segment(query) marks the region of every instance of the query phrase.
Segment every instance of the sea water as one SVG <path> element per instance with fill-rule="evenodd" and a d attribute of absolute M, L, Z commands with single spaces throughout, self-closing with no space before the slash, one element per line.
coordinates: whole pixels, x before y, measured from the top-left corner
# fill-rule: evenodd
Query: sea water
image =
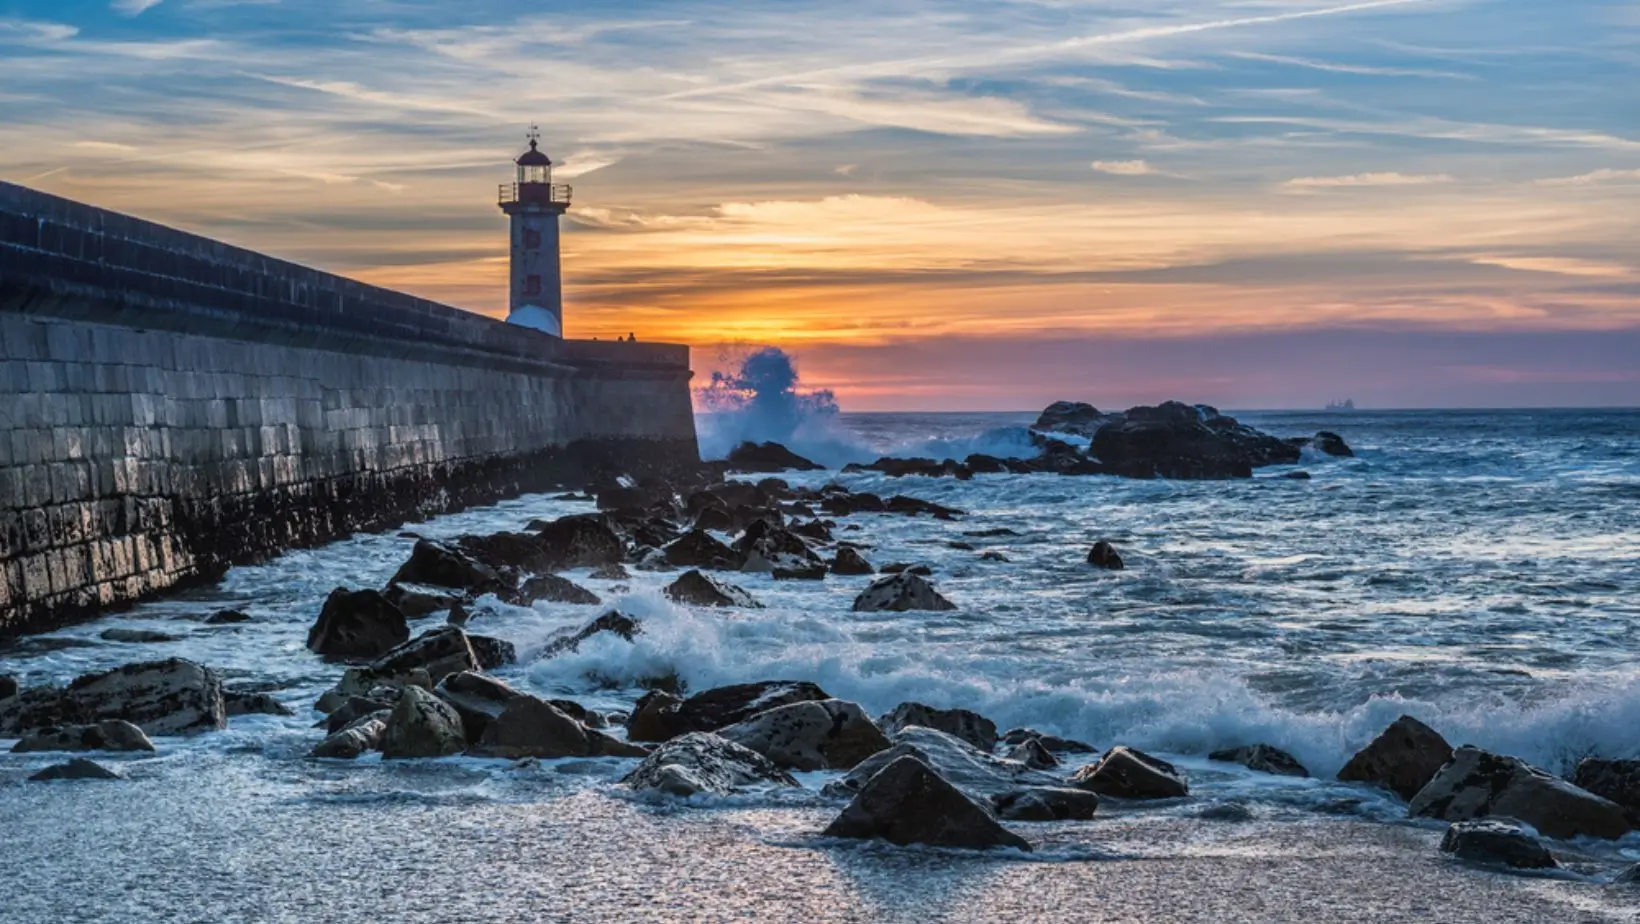
<path fill-rule="evenodd" d="M 816 793 L 826 774 L 805 775 L 806 790 L 681 802 L 635 798 L 617 784 L 631 760 L 311 762 L 313 702 L 339 673 L 304 649 L 305 633 L 332 587 L 380 587 L 407 556 L 414 539 L 399 531 L 360 537 L 231 571 L 221 584 L 0 648 L 0 670 L 34 686 L 138 660 L 183 656 L 216 668 L 230 685 L 267 688 L 298 715 L 235 717 L 227 732 L 159 741 L 156 755 L 103 757 L 128 783 L 31 784 L 22 779 L 61 755 L 0 755 L 0 921 L 911 920 L 1599 920 L 1628 919 L 1636 897 L 1604 883 L 1640 853 L 1640 838 L 1563 845 L 1571 869 L 1550 878 L 1512 877 L 1456 865 L 1434 852 L 1442 825 L 1408 822 L 1393 796 L 1331 780 L 1346 759 L 1401 713 L 1419 717 L 1455 743 L 1474 743 L 1567 774 L 1583 756 L 1640 757 L 1640 411 L 1370 412 L 1245 414 L 1241 419 L 1282 436 L 1338 430 L 1357 451 L 1353 459 L 1313 455 L 1240 482 L 1182 482 L 984 474 L 969 481 L 823 472 L 787 476 L 792 483 L 909 494 L 967 511 L 953 522 L 870 514 L 841 519 L 837 531 L 874 563 L 926 562 L 953 612 L 856 614 L 849 606 L 869 577 L 778 583 L 761 574 L 731 576 L 767 606 L 751 611 L 674 606 L 658 592 L 675 574 L 638 572 L 620 583 L 567 574 L 646 624 L 634 644 L 598 636 L 572 655 L 540 658 L 548 639 L 603 612 L 591 606 L 492 607 L 469 628 L 514 642 L 521 660 L 497 673 L 513 685 L 611 710 L 630 708 L 639 679 L 674 672 L 693 690 L 765 678 L 809 680 L 878 714 L 905 700 L 975 709 L 997 721 L 1107 746 L 1130 744 L 1175 762 L 1191 777 L 1192 798 L 1155 807 L 1106 805 L 1093 823 L 1014 826 L 1040 848 L 1032 859 L 830 843 L 817 835 L 839 806 Z M 1029 415 L 837 414 L 823 443 L 844 456 L 1030 454 Z M 520 528 L 531 519 L 587 511 L 591 504 L 532 496 L 407 527 L 430 538 Z M 1307 780 L 1265 776 L 1205 759 L 1211 750 L 1259 742 L 1289 750 L 1315 774 Z M 183 638 L 149 645 L 102 641 L 98 633 L 114 625 L 158 629 Z M 1119 547 L 1126 570 L 1095 570 L 1084 557 L 1098 538 Z M 200 620 L 225 606 L 251 614 L 251 623 L 215 628 Z"/>

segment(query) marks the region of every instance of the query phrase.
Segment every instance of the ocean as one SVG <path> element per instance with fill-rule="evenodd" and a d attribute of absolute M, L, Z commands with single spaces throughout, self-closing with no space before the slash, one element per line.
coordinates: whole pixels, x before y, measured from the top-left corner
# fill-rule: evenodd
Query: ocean
<path fill-rule="evenodd" d="M 1567 774 L 1583 756 L 1640 758 L 1640 411 L 1245 412 L 1238 418 L 1282 436 L 1337 430 L 1357 452 L 1352 460 L 1313 455 L 1240 482 L 1182 482 L 985 474 L 968 481 L 829 471 L 786 476 L 792 483 L 909 494 L 967 511 L 955 521 L 863 514 L 845 520 L 870 562 L 926 562 L 954 612 L 852 613 L 850 604 L 869 577 L 776 583 L 765 575 L 734 575 L 767 609 L 712 611 L 675 606 L 658 593 L 676 574 L 637 571 L 624 590 L 576 571 L 567 575 L 646 624 L 634 645 L 601 636 L 567 657 L 539 658 L 547 639 L 603 610 L 547 602 L 477 618 L 471 629 L 515 642 L 521 663 L 497 671 L 509 684 L 611 710 L 630 708 L 638 679 L 674 671 L 692 690 L 761 679 L 809 680 L 877 715 L 908 699 L 981 711 L 1002 727 L 1029 726 L 1096 746 L 1132 745 L 1175 762 L 1190 778 L 1192 797 L 1157 807 L 1112 806 L 1092 822 L 1013 825 L 1040 848 L 1030 858 L 830 842 L 817 834 L 841 806 L 817 793 L 831 773 L 802 774 L 805 790 L 683 802 L 639 799 L 615 784 L 631 760 L 311 762 L 313 702 L 340 674 L 304 649 L 305 634 L 331 588 L 381 586 L 414 542 L 399 532 L 363 536 L 231 571 L 221 584 L 0 648 L 0 671 L 35 685 L 135 661 L 182 655 L 219 670 L 231 684 L 265 686 L 298 715 L 236 717 L 227 732 L 159 741 L 157 754 L 106 760 L 131 779 L 120 785 L 22 783 L 54 755 L 0 756 L 0 825 L 8 844 L 0 878 L 0 921 L 572 921 L 1636 920 L 1640 894 L 1606 883 L 1640 856 L 1640 837 L 1559 845 L 1567 869 L 1548 876 L 1507 875 L 1456 863 L 1435 851 L 1444 824 L 1409 820 L 1394 796 L 1331 779 L 1342 764 L 1400 714 L 1414 715 L 1445 735 Z M 841 414 L 810 424 L 793 446 L 831 464 L 878 454 L 1029 454 L 1028 414 Z M 530 496 L 408 527 L 431 538 L 520 528 L 531 519 L 587 511 L 592 504 Z M 1269 777 L 1205 759 L 1214 748 L 1268 742 L 1299 757 L 1315 778 Z M 139 645 L 99 639 L 115 625 L 175 632 L 182 640 Z M 1128 565 L 1118 573 L 1088 567 L 1086 551 L 1099 538 L 1114 542 Z M 226 606 L 252 615 L 245 625 L 207 628 L 199 620 Z"/>

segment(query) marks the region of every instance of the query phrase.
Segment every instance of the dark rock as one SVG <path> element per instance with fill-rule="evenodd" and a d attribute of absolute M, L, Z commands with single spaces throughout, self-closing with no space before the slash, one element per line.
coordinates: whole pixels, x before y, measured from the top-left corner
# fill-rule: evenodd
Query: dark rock
<path fill-rule="evenodd" d="M 879 579 L 866 588 L 854 601 L 853 610 L 862 612 L 877 611 L 944 611 L 955 610 L 956 606 L 940 594 L 931 583 L 919 575 L 907 571 Z"/>
<path fill-rule="evenodd" d="M 839 547 L 830 567 L 832 573 L 840 575 L 868 575 L 876 573 L 874 567 L 854 548 L 847 546 Z"/>
<path fill-rule="evenodd" d="M 1007 563 L 1011 560 L 1007 556 L 1000 552 L 992 550 L 984 552 L 980 557 L 982 561 L 986 561 L 1003 563 Z"/>
<path fill-rule="evenodd" d="M 510 702 L 522 694 L 501 681 L 475 672 L 468 671 L 452 674 L 443 679 L 435 690 L 435 694 L 460 715 L 469 744 L 475 744 L 491 722 L 495 720 Z"/>
<path fill-rule="evenodd" d="M 0 700 L 4 700 L 12 697 L 18 695 L 19 690 L 19 686 L 15 676 L 0 674 Z"/>
<path fill-rule="evenodd" d="M 408 640 L 410 633 L 404 614 L 377 590 L 349 591 L 339 587 L 329 595 L 321 613 L 308 635 L 307 648 L 329 659 L 372 659 Z"/>
<path fill-rule="evenodd" d="M 603 515 L 581 514 L 563 517 L 542 525 L 539 531 L 541 545 L 550 563 L 550 570 L 563 570 L 621 563 L 625 556 L 625 544 Z"/>
<path fill-rule="evenodd" d="M 1495 863 L 1521 869 L 1550 869 L 1559 867 L 1549 850 L 1536 838 L 1514 823 L 1500 819 L 1458 821 L 1448 829 L 1440 845 L 1440 850 L 1472 862 Z"/>
<path fill-rule="evenodd" d="M 475 560 L 462 552 L 431 540 L 422 539 L 416 542 L 409 559 L 391 579 L 392 583 L 427 584 L 476 592 L 483 592 L 500 586 L 500 576 L 496 570 Z"/>
<path fill-rule="evenodd" d="M 1088 820 L 1094 818 L 1099 804 L 1099 797 L 1095 793 L 1081 789 L 1061 787 L 1032 787 L 1002 793 L 992 797 L 992 802 L 999 817 L 1006 820 L 1037 822 Z"/>
<path fill-rule="evenodd" d="M 985 798 L 1024 787 L 1061 785 L 1054 775 L 1034 770 L 1022 763 L 978 750 L 968 743 L 946 733 L 922 726 L 909 726 L 892 735 L 894 746 L 862 761 L 846 777 L 827 786 L 824 792 L 837 796 L 852 796 L 877 772 L 901 756 L 915 756 L 959 788 L 979 798 Z"/>
<path fill-rule="evenodd" d="M 1290 480 L 1298 480 L 1305 481 L 1312 480 L 1313 476 L 1307 471 L 1299 470 L 1285 473 L 1280 477 Z"/>
<path fill-rule="evenodd" d="M 1431 780 L 1452 755 L 1452 746 L 1437 732 L 1410 716 L 1401 716 L 1373 741 L 1354 756 L 1339 772 L 1338 780 L 1349 782 L 1364 782 L 1384 786 L 1409 801 Z"/>
<path fill-rule="evenodd" d="M 50 727 L 25 734 L 11 750 L 15 753 L 23 753 L 47 751 L 74 751 L 95 750 L 118 751 L 155 751 L 154 746 L 143 730 L 129 722 L 121 720 L 105 720 L 94 724 Z"/>
<path fill-rule="evenodd" d="M 823 580 L 827 574 L 827 570 L 824 564 L 813 565 L 813 566 L 793 568 L 777 568 L 771 573 L 774 580 L 811 580 L 816 581 Z"/>
<path fill-rule="evenodd" d="M 494 670 L 517 661 L 517 649 L 511 642 L 493 637 L 478 635 L 468 635 L 468 641 L 475 655 L 478 668 L 482 670 Z"/>
<path fill-rule="evenodd" d="M 748 592 L 737 586 L 720 581 L 698 570 L 689 570 L 662 591 L 671 600 L 683 604 L 700 606 L 758 608 L 763 607 Z"/>
<path fill-rule="evenodd" d="M 693 525 L 696 530 L 713 530 L 721 532 L 730 532 L 736 530 L 736 521 L 726 508 L 720 507 L 708 507 L 700 512 L 695 519 Z"/>
<path fill-rule="evenodd" d="M 1087 558 L 1088 563 L 1107 570 L 1124 570 L 1124 562 L 1114 546 L 1109 541 L 1101 540 L 1094 544 Z"/>
<path fill-rule="evenodd" d="M 1576 785 L 1621 806 L 1632 824 L 1640 823 L 1640 760 L 1631 759 L 1611 760 L 1596 758 L 1587 758 L 1580 762 L 1574 774 L 1573 781 Z"/>
<path fill-rule="evenodd" d="M 822 470 L 824 467 L 792 452 L 782 445 L 774 442 L 757 443 L 743 442 L 730 451 L 727 458 L 730 470 L 756 473 L 779 472 L 790 470 L 807 471 Z"/>
<path fill-rule="evenodd" d="M 960 708 L 939 709 L 915 702 L 904 702 L 879 719 L 879 724 L 887 734 L 894 735 L 906 728 L 916 726 L 934 729 L 953 736 L 988 754 L 995 749 L 998 739 L 995 723 L 976 712 Z"/>
<path fill-rule="evenodd" d="M 972 849 L 1007 847 L 1028 851 L 1031 844 L 1001 826 L 986 808 L 913 756 L 902 756 L 868 780 L 853 800 L 825 830 L 824 836 L 867 839 L 876 837 L 901 846 L 913 844 Z"/>
<path fill-rule="evenodd" d="M 354 759 L 369 751 L 381 749 L 391 711 L 384 710 L 362 716 L 331 733 L 308 754 L 311 758 Z"/>
<path fill-rule="evenodd" d="M 714 688 L 683 700 L 664 692 L 651 692 L 640 699 L 628 724 L 628 737 L 635 741 L 662 741 L 696 731 L 717 731 L 739 723 L 761 712 L 794 703 L 832 699 L 821 688 L 809 682 L 767 681 Z"/>
<path fill-rule="evenodd" d="M 1610 839 L 1621 837 L 1630 827 L 1621 806 L 1512 757 L 1501 756 L 1468 745 L 1454 751 L 1451 758 L 1409 804 L 1409 816 L 1438 818 L 1449 821 L 1467 821 L 1496 815 L 1529 823 L 1545 836 L 1562 839 L 1586 835 Z"/>
<path fill-rule="evenodd" d="M 993 456 L 981 454 L 971 454 L 964 461 L 964 465 L 972 472 L 978 474 L 997 474 L 1009 472 L 1010 468 L 1004 460 Z"/>
<path fill-rule="evenodd" d="M 1010 747 L 1016 747 L 1028 740 L 1034 739 L 1038 741 L 1051 752 L 1064 753 L 1095 753 L 1096 749 L 1086 743 L 1043 733 L 1031 728 L 1015 728 L 1007 731 L 1000 738 L 1001 743 Z"/>
<path fill-rule="evenodd" d="M 395 688 L 392 698 L 375 698 L 364 696 L 350 696 L 319 723 L 326 728 L 327 734 L 332 734 L 348 726 L 360 718 L 384 711 L 390 711 L 397 700 L 398 692 Z"/>
<path fill-rule="evenodd" d="M 1310 444 L 1319 451 L 1335 457 L 1354 457 L 1355 454 L 1339 434 L 1329 431 L 1318 431 Z"/>
<path fill-rule="evenodd" d="M 533 696 L 521 695 L 509 700 L 498 715 L 488 724 L 471 752 L 477 756 L 514 759 L 526 757 L 553 758 L 589 755 L 587 728 L 550 704 Z"/>
<path fill-rule="evenodd" d="M 1031 430 L 1074 434 L 1091 438 L 1100 427 L 1111 420 L 1113 415 L 1106 415 L 1090 404 L 1081 402 L 1059 401 L 1048 406 L 1031 426 Z"/>
<path fill-rule="evenodd" d="M 1237 763 L 1256 771 L 1279 775 L 1308 778 L 1311 774 L 1292 755 L 1266 744 L 1253 745 L 1215 751 L 1209 754 L 1209 760 Z"/>
<path fill-rule="evenodd" d="M 702 793 L 729 795 L 745 787 L 763 784 L 793 787 L 799 785 L 790 775 L 756 752 L 714 734 L 698 732 L 677 737 L 657 747 L 622 782 L 636 790 L 686 797 Z"/>
<path fill-rule="evenodd" d="M 30 781 L 43 782 L 65 780 L 117 780 L 124 779 L 121 775 L 90 760 L 82 758 L 76 758 L 66 763 L 50 766 L 29 777 Z"/>
<path fill-rule="evenodd" d="M 212 671 L 192 661 L 176 658 L 160 661 L 136 663 L 76 679 L 65 689 L 37 688 L 0 702 L 0 734 L 14 735 L 49 726 L 96 724 L 105 720 L 123 720 L 141 728 L 148 735 L 182 735 L 226 728 L 226 714 L 220 681 Z"/>
<path fill-rule="evenodd" d="M 175 634 L 154 630 L 119 627 L 105 629 L 99 634 L 99 638 L 111 642 L 142 644 L 149 643 L 163 643 L 180 641 L 183 637 Z"/>
<path fill-rule="evenodd" d="M 901 495 L 895 495 L 886 502 L 886 512 L 903 515 L 914 516 L 927 513 L 938 519 L 951 519 L 964 515 L 964 511 L 928 501 Z"/>
<path fill-rule="evenodd" d="M 1022 535 L 1015 530 L 1005 527 L 997 527 L 974 531 L 967 531 L 962 534 L 974 538 L 988 538 L 1017 537 Z"/>
<path fill-rule="evenodd" d="M 1011 750 L 1008 755 L 1008 759 L 1018 761 L 1033 769 L 1040 770 L 1049 770 L 1058 767 L 1060 762 L 1042 743 L 1040 739 L 1032 738 L 1022 742 Z"/>
<path fill-rule="evenodd" d="M 543 573 L 529 578 L 511 595 L 509 601 L 517 605 L 528 606 L 540 600 L 577 605 L 597 605 L 602 602 L 597 595 L 567 579 L 556 575 Z"/>
<path fill-rule="evenodd" d="M 375 682 L 393 681 L 419 669 L 425 671 L 430 684 L 436 684 L 449 674 L 479 669 L 479 659 L 466 633 L 459 627 L 446 625 L 428 631 L 392 649 L 370 663 L 362 675 Z"/>
<path fill-rule="evenodd" d="M 883 574 L 898 574 L 905 573 L 925 577 L 931 576 L 933 572 L 930 566 L 923 564 L 914 564 L 897 562 L 883 566 L 879 571 Z"/>
<path fill-rule="evenodd" d="M 721 736 L 756 751 L 783 768 L 810 771 L 826 769 L 848 771 L 863 760 L 892 746 L 890 741 L 857 704 L 838 699 L 795 703 L 767 710 L 718 732 Z"/>
<path fill-rule="evenodd" d="M 1092 438 L 1091 454 L 1116 474 L 1140 477 L 1155 475 L 1178 479 L 1250 478 L 1253 467 L 1297 462 L 1301 451 L 1285 441 L 1248 427 L 1208 406 L 1168 402 L 1157 407 L 1135 407 L 1097 429 Z"/>
<path fill-rule="evenodd" d="M 791 533 L 804 539 L 816 542 L 830 542 L 835 538 L 825 522 L 816 519 L 791 525 L 787 528 Z"/>
<path fill-rule="evenodd" d="M 738 570 L 745 559 L 729 547 L 702 530 L 694 529 L 662 549 L 665 562 L 675 567 L 702 568 L 717 570 Z"/>
<path fill-rule="evenodd" d="M 441 757 L 459 753 L 467 747 L 461 716 L 450 706 L 431 693 L 417 687 L 405 687 L 389 716 L 380 743 L 383 757 L 389 759 Z"/>
<path fill-rule="evenodd" d="M 600 633 L 612 634 L 628 642 L 632 642 L 635 635 L 642 633 L 642 625 L 638 620 L 613 610 L 603 614 L 581 629 L 571 634 L 555 639 L 543 649 L 542 658 L 548 658 L 567 652 L 578 651 L 580 644 Z"/>
<path fill-rule="evenodd" d="M 510 571 L 542 571 L 552 567 L 553 562 L 538 534 L 526 533 L 502 532 L 490 535 L 465 535 L 458 538 L 454 543 L 459 552 L 471 560 L 498 573 Z M 468 586 L 477 587 L 482 585 L 446 585 L 444 586 Z"/>
<path fill-rule="evenodd" d="M 1180 798 L 1188 795 L 1188 786 L 1183 776 L 1173 765 L 1133 748 L 1118 746 L 1106 753 L 1097 763 L 1083 767 L 1071 778 L 1074 786 L 1109 796 L 1131 799 L 1149 799 Z"/>
<path fill-rule="evenodd" d="M 447 611 L 456 606 L 471 602 L 467 592 L 445 588 L 417 585 L 389 584 L 382 592 L 383 597 L 402 612 L 407 619 L 416 619 Z"/>
<path fill-rule="evenodd" d="M 811 569 L 818 566 L 823 567 L 823 563 L 803 539 L 785 528 L 760 520 L 749 525 L 746 530 L 733 544 L 733 550 L 739 556 L 742 570 L 755 571 L 795 571 Z"/>
<path fill-rule="evenodd" d="M 281 703 L 268 693 L 230 690 L 226 690 L 223 694 L 225 713 L 228 717 L 258 714 L 280 716 L 294 716 L 295 712 Z"/>
<path fill-rule="evenodd" d="M 960 540 L 954 540 L 946 542 L 946 547 L 953 550 L 962 551 L 975 551 L 976 547 L 971 543 Z"/>
<path fill-rule="evenodd" d="M 669 690 L 653 689 L 638 699 L 626 723 L 629 739 L 635 741 L 665 741 L 689 732 L 685 722 L 678 714 L 678 709 L 684 701 L 682 697 Z"/>
<path fill-rule="evenodd" d="M 597 580 L 614 581 L 630 580 L 632 576 L 622 564 L 616 563 L 601 566 L 591 572 L 590 577 Z"/>

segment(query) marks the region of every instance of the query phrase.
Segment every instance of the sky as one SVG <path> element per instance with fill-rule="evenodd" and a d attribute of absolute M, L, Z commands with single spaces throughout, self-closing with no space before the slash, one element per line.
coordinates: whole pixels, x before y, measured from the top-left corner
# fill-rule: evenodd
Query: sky
<path fill-rule="evenodd" d="M 0 0 L 0 177 L 475 311 L 505 315 L 507 234 L 494 197 L 533 122 L 574 196 L 564 239 L 566 333 L 692 344 L 698 377 L 761 344 L 794 353 L 806 384 L 834 389 L 844 409 L 1034 409 L 1063 398 L 1116 407 L 1176 398 L 1234 408 L 1313 407 L 1344 396 L 1370 407 L 1640 405 L 1640 0 L 685 0 L 417 3 L 381 0 Z"/>

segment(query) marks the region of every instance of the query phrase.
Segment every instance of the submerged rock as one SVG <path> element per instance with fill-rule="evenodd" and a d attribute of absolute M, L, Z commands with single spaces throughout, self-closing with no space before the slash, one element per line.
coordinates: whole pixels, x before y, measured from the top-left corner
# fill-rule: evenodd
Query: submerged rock
<path fill-rule="evenodd" d="M 142 729 L 129 722 L 115 719 L 88 725 L 75 725 L 46 728 L 24 735 L 12 749 L 14 753 L 97 750 L 118 751 L 154 751 L 155 747 Z"/>
<path fill-rule="evenodd" d="M 1291 755 L 1265 743 L 1249 746 L 1219 750 L 1209 754 L 1209 760 L 1237 763 L 1256 771 L 1279 775 L 1298 777 L 1310 777 L 1308 770 Z"/>
<path fill-rule="evenodd" d="M 597 605 L 602 602 L 597 595 L 567 579 L 553 574 L 538 574 L 525 581 L 510 597 L 509 602 L 526 607 L 538 601 L 544 601 L 580 605 Z"/>
<path fill-rule="evenodd" d="M 911 726 L 920 726 L 937 730 L 952 736 L 987 754 L 995 750 L 998 739 L 995 723 L 978 713 L 961 708 L 941 709 L 914 702 L 904 702 L 879 719 L 879 724 L 888 735 L 894 735 Z"/>
<path fill-rule="evenodd" d="M 1107 570 L 1119 571 L 1124 569 L 1124 563 L 1120 555 L 1111 543 L 1101 539 L 1094 544 L 1087 558 L 1088 563 Z"/>
<path fill-rule="evenodd" d="M 349 659 L 366 660 L 375 658 L 409 639 L 410 634 L 404 613 L 379 592 L 374 590 L 349 591 L 338 587 L 329 595 L 317 620 L 310 629 L 307 639 L 307 648 L 329 659 Z"/>
<path fill-rule="evenodd" d="M 90 760 L 82 758 L 77 758 L 64 763 L 47 767 L 29 777 L 30 781 L 43 782 L 65 780 L 120 780 L 125 779 L 121 775 Z"/>
<path fill-rule="evenodd" d="M 418 687 L 406 686 L 388 718 L 381 741 L 383 758 L 423 758 L 447 756 L 459 753 L 466 748 L 465 732 L 460 716 L 453 708 L 429 692 Z"/>
<path fill-rule="evenodd" d="M 1448 829 L 1440 845 L 1440 850 L 1465 860 L 1487 863 L 1498 863 L 1515 868 L 1532 869 L 1549 869 L 1559 867 L 1550 851 L 1538 840 L 1518 825 L 1504 819 L 1483 819 L 1457 822 Z"/>
<path fill-rule="evenodd" d="M 631 643 L 635 636 L 642 632 L 642 626 L 639 621 L 617 611 L 612 610 L 603 614 L 578 631 L 555 639 L 543 649 L 542 658 L 548 658 L 568 652 L 577 652 L 581 644 L 591 638 L 602 633 L 608 633 Z"/>
<path fill-rule="evenodd" d="M 892 746 L 890 741 L 856 703 L 831 699 L 790 704 L 761 712 L 746 720 L 721 730 L 721 736 L 758 752 L 781 767 L 803 771 L 852 769 L 861 761 Z"/>
<path fill-rule="evenodd" d="M 243 623 L 252 621 L 251 617 L 241 611 L 230 609 L 225 609 L 215 612 L 204 620 L 204 625 L 223 625 Z"/>
<path fill-rule="evenodd" d="M 1008 820 L 1043 822 L 1093 819 L 1099 805 L 1099 795 L 1087 790 L 1062 787 L 1032 787 L 1002 793 L 992 797 L 992 803 L 999 817 Z"/>
<path fill-rule="evenodd" d="M 774 442 L 755 443 L 750 441 L 740 443 L 728 453 L 727 462 L 731 471 L 758 473 L 772 473 L 790 470 L 807 471 L 823 470 L 823 466 L 792 452 L 781 444 Z"/>
<path fill-rule="evenodd" d="M 1118 746 L 1107 752 L 1097 763 L 1083 767 L 1071 778 L 1074 786 L 1104 795 L 1129 799 L 1152 799 L 1181 798 L 1188 795 L 1188 784 L 1178 769 L 1169 763 L 1130 747 Z"/>
<path fill-rule="evenodd" d="M 1630 829 L 1622 807 L 1513 757 L 1498 755 L 1468 745 L 1456 749 L 1451 759 L 1409 803 L 1409 816 L 1465 821 L 1498 815 L 1526 822 L 1548 837 L 1562 839 L 1586 835 L 1610 839 L 1619 838 Z"/>
<path fill-rule="evenodd" d="M 1403 715 L 1351 759 L 1338 773 L 1338 780 L 1349 782 L 1365 782 L 1382 786 L 1409 800 L 1431 780 L 1452 755 L 1452 747 L 1444 738 L 1428 726 L 1409 716 Z"/>
<path fill-rule="evenodd" d="M 745 787 L 763 784 L 794 787 L 799 784 L 790 775 L 756 752 L 711 733 L 695 732 L 675 738 L 658 747 L 622 782 L 634 789 L 684 797 L 703 793 L 729 795 Z"/>
<path fill-rule="evenodd" d="M 116 627 L 103 630 L 98 637 L 107 641 L 136 644 L 163 643 L 180 641 L 183 636 L 156 630 L 121 627 Z"/>
<path fill-rule="evenodd" d="M 761 608 L 762 604 L 756 601 L 749 592 L 735 585 L 720 581 L 698 570 L 690 570 L 666 587 L 662 593 L 675 602 L 695 606 Z"/>
<path fill-rule="evenodd" d="M 874 582 L 855 599 L 852 610 L 859 612 L 878 611 L 947 611 L 956 609 L 955 605 L 940 594 L 929 581 L 919 575 L 907 571 L 882 578 Z"/>
<path fill-rule="evenodd" d="M 978 849 L 1009 847 L 1025 851 L 1033 849 L 1029 843 L 1000 825 L 987 809 L 914 756 L 901 756 L 868 779 L 849 805 L 825 828 L 824 836 L 883 840 L 902 846 L 921 844 L 943 847 Z"/>

